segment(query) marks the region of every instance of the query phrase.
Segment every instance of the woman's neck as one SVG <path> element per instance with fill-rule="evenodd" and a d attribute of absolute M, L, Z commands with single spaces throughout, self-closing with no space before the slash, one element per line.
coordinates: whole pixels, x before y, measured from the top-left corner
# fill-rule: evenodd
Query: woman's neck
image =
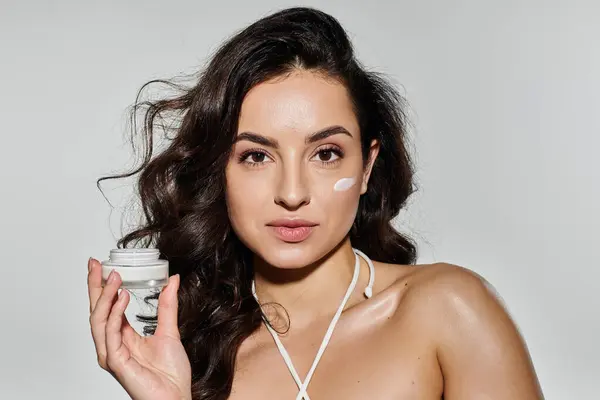
<path fill-rule="evenodd" d="M 309 326 L 319 316 L 332 316 L 336 311 L 345 294 L 352 279 L 355 263 L 355 255 L 348 237 L 327 255 L 313 264 L 297 269 L 285 269 L 274 266 L 268 265 L 256 256 L 254 262 L 256 293 L 261 304 L 272 303 L 281 305 L 284 310 L 279 307 L 264 307 L 263 311 L 273 323 L 278 331 L 287 329 L 288 319 L 294 322 L 290 330 L 296 331 Z M 361 294 L 368 281 L 368 269 L 363 260 L 359 259 L 361 268 L 357 287 L 347 303 L 346 309 L 362 300 Z M 285 319 L 273 321 L 275 315 Z"/>

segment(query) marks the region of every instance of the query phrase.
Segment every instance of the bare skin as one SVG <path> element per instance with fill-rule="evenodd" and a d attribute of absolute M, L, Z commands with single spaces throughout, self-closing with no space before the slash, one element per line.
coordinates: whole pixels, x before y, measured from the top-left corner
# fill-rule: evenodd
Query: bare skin
<path fill-rule="evenodd" d="M 444 399 L 543 399 L 542 394 L 523 340 L 508 315 L 480 277 L 461 267 L 442 263 L 430 265 L 406 266 L 375 262 L 376 278 L 373 298 L 365 299 L 361 290 L 367 285 L 368 269 L 363 261 L 359 283 L 338 324 L 307 391 L 311 399 L 440 399 L 443 393 Z M 265 399 L 294 398 L 299 391 L 268 331 L 264 326 L 244 343 L 238 355 L 237 367 L 231 399 Z M 288 332 L 280 337 L 302 379 L 307 373 L 335 310 L 319 314 L 311 325 L 295 328 L 293 319 Z"/>
<path fill-rule="evenodd" d="M 280 336 L 301 378 L 305 378 L 327 328 L 351 280 L 355 259 L 348 236 L 361 197 L 368 189 L 373 163 L 381 149 L 376 140 L 369 145 L 366 165 L 363 160 L 358 122 L 346 88 L 339 82 L 310 71 L 297 71 L 256 86 L 244 98 L 238 125 L 238 138 L 226 169 L 228 217 L 236 234 L 255 255 L 254 268 L 257 295 L 261 304 L 273 302 L 280 304 L 291 322 L 288 332 Z M 435 399 L 456 400 L 489 399 L 531 400 L 543 398 L 527 349 L 513 322 L 480 277 L 464 268 L 443 263 L 417 266 L 384 264 L 374 260 L 376 272 L 373 298 L 366 300 L 362 293 L 368 282 L 368 267 L 362 261 L 360 278 L 307 390 L 311 399 Z M 98 261 L 92 261 L 93 268 L 89 278 L 91 325 L 100 365 L 112 373 L 133 398 L 141 400 L 190 398 L 190 369 L 177 333 L 177 277 L 161 295 L 158 328 L 154 338 L 138 338 L 122 317 L 128 298 L 114 302 L 119 280 L 101 289 Z M 299 391 L 268 331 L 262 325 L 239 349 L 230 399 L 294 399 Z M 305 219 L 314 224 L 309 236 L 298 241 L 282 240 L 271 223 L 281 219 Z M 350 178 L 356 182 L 345 190 L 334 191 L 337 181 Z M 274 326 L 285 328 L 278 319 Z"/>

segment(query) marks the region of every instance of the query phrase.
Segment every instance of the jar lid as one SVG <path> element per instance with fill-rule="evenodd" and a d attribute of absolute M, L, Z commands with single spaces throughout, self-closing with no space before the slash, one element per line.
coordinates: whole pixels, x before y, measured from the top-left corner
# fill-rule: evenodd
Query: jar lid
<path fill-rule="evenodd" d="M 128 248 L 126 249 L 114 249 L 110 251 L 109 258 L 110 262 L 126 264 L 127 265 L 134 265 L 150 263 L 159 259 L 160 253 L 159 249 L 153 248 Z"/>

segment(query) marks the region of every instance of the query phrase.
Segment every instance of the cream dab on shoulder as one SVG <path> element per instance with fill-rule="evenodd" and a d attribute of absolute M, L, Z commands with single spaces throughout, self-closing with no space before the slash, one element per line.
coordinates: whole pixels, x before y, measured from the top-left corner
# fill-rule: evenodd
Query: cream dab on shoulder
<path fill-rule="evenodd" d="M 348 177 L 350 178 L 343 178 L 337 181 L 334 186 L 334 191 L 346 191 L 352 187 L 356 183 L 356 179 L 352 177 Z"/>

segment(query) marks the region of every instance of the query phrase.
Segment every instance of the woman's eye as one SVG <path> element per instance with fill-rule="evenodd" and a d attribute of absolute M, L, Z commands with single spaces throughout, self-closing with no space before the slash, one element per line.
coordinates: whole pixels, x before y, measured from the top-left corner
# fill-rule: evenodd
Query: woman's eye
<path fill-rule="evenodd" d="M 318 156 L 318 161 L 325 162 L 331 162 L 336 160 L 340 157 L 334 149 L 323 149 L 325 150 L 320 150 L 316 155 L 317 158 Z"/>
<path fill-rule="evenodd" d="M 241 160 L 243 162 L 244 162 L 248 164 L 259 164 L 265 162 L 268 156 L 263 152 L 255 151 L 250 151 L 252 152 L 247 152 L 242 155 Z"/>
<path fill-rule="evenodd" d="M 264 162 L 266 155 L 263 153 L 254 152 L 254 153 L 249 154 L 247 160 L 248 161 L 255 163 L 259 163 Z"/>

